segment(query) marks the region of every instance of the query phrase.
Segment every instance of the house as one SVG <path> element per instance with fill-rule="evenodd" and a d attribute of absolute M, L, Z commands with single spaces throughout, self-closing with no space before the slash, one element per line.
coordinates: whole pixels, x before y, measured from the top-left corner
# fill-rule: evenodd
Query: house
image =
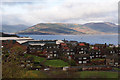
<path fill-rule="evenodd" d="M 58 40 L 30 40 L 21 44 L 24 45 L 29 46 L 31 44 L 41 44 L 52 43 L 56 44 L 56 41 Z"/>
<path fill-rule="evenodd" d="M 118 66 L 119 64 L 119 60 L 120 60 L 118 56 L 119 55 L 114 54 L 116 55 L 107 55 L 106 58 L 106 65 L 111 66 Z"/>
<path fill-rule="evenodd" d="M 69 55 L 70 53 L 69 54 L 70 49 L 66 43 L 61 43 L 60 45 L 60 49 L 61 53 L 65 55 Z"/>
<path fill-rule="evenodd" d="M 59 49 L 55 48 L 56 49 L 46 49 L 47 53 L 46 54 L 48 59 L 51 58 L 58 58 L 60 54 L 60 53 Z"/>
<path fill-rule="evenodd" d="M 74 56 L 74 60 L 79 64 L 85 64 L 90 63 L 90 55 L 88 54 L 75 54 Z"/>
<path fill-rule="evenodd" d="M 66 42 L 72 45 L 73 46 L 77 46 L 78 42 L 76 41 L 68 41 L 70 42 Z"/>
<path fill-rule="evenodd" d="M 36 44 L 32 43 L 34 44 L 29 44 L 28 48 L 27 49 L 27 53 L 40 53 L 44 50 L 44 46 L 45 44 L 44 43 L 40 43 Z"/>
<path fill-rule="evenodd" d="M 25 45 L 28 46 L 28 52 L 30 53 L 34 53 L 43 51 L 44 49 L 55 48 L 59 48 L 59 44 L 56 44 L 56 40 L 30 40 L 32 41 L 28 41 L 21 45 Z"/>
<path fill-rule="evenodd" d="M 59 44 L 51 43 L 45 43 L 47 44 L 43 43 L 30 43 L 27 50 L 29 54 L 30 53 L 39 55 L 42 54 L 48 58 L 57 58 L 58 57 L 59 49 Z"/>
<path fill-rule="evenodd" d="M 76 54 L 88 54 L 89 52 L 88 53 L 89 49 L 89 44 L 85 43 L 78 43 L 78 45 L 76 47 Z"/>
<path fill-rule="evenodd" d="M 102 49 L 107 47 L 107 46 L 106 42 L 105 44 L 96 44 L 93 46 L 99 48 L 97 49 Z"/>
<path fill-rule="evenodd" d="M 3 40 L 15 40 L 20 44 L 22 44 L 30 40 L 34 40 L 32 38 L 28 37 L 1 37 L 0 39 Z"/>
<path fill-rule="evenodd" d="M 115 45 L 111 44 L 107 45 L 111 48 L 115 47 Z"/>
<path fill-rule="evenodd" d="M 58 40 L 57 39 L 56 44 L 60 44 L 65 42 L 61 40 Z"/>
<path fill-rule="evenodd" d="M 90 55 L 90 59 L 98 58 L 102 58 L 102 56 L 100 50 L 97 48 L 93 48 L 95 49 L 90 49 L 89 51 Z"/>

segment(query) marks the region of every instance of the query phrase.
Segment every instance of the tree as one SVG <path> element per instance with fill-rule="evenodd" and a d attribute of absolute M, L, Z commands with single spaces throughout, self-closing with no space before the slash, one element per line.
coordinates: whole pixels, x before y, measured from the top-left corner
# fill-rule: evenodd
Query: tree
<path fill-rule="evenodd" d="M 3 51 L 4 53 L 3 52 L 4 56 L 3 54 L 2 65 L 2 74 L 3 78 L 22 78 L 24 74 L 25 71 L 24 68 L 21 67 L 21 60 L 24 60 L 24 58 L 19 55 L 23 54 L 24 50 L 19 46 L 15 46 L 11 48 L 10 51 L 9 55 L 6 56 L 6 54 L 9 54 L 5 52 L 7 51 Z"/>
<path fill-rule="evenodd" d="M 68 61 L 69 65 L 74 66 L 76 66 L 76 62 L 72 59 Z"/>

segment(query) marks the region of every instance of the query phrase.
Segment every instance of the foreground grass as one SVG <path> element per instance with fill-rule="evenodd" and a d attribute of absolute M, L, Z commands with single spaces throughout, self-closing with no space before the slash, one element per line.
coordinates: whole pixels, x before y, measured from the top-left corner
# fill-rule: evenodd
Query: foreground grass
<path fill-rule="evenodd" d="M 30 70 L 26 72 L 24 76 L 24 78 L 47 78 L 47 75 L 42 72 L 34 70 Z"/>
<path fill-rule="evenodd" d="M 77 72 L 73 72 L 59 71 L 55 71 L 45 72 L 45 73 L 40 71 L 30 70 L 31 71 L 27 71 L 24 76 L 26 78 L 118 78 L 118 73 L 117 72 L 113 72 L 101 71 L 87 71 Z"/>
<path fill-rule="evenodd" d="M 107 72 L 103 71 L 83 71 L 81 72 L 77 72 L 77 74 L 78 74 L 80 78 L 118 78 L 118 72 L 109 72 L 105 71 Z"/>
<path fill-rule="evenodd" d="M 47 60 L 44 64 L 51 67 L 60 67 L 69 66 L 68 63 L 61 60 L 57 60 L 59 59 L 55 60 Z"/>

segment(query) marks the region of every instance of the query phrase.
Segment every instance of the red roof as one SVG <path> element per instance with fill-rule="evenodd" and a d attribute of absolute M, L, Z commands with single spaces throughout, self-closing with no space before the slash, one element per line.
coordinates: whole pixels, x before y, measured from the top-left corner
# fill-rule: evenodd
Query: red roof
<path fill-rule="evenodd" d="M 85 46 L 85 44 L 83 43 L 79 43 L 79 46 Z"/>
<path fill-rule="evenodd" d="M 62 46 L 63 44 L 63 46 L 67 44 L 63 43 L 61 43 Z"/>
<path fill-rule="evenodd" d="M 98 47 L 94 47 L 95 50 L 98 50 Z"/>
<path fill-rule="evenodd" d="M 63 49 L 70 49 L 67 47 L 63 47 Z"/>

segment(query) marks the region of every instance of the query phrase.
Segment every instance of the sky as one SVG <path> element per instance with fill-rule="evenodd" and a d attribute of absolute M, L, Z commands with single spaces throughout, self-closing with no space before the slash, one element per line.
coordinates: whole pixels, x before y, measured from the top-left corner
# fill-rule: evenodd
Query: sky
<path fill-rule="evenodd" d="M 30 25 L 34 25 L 40 23 L 68 23 L 83 24 L 91 22 L 109 22 L 116 23 L 117 25 L 118 19 L 118 1 L 120 0 L 5 0 L 0 3 L 1 4 L 0 8 L 0 16 L 2 16 L 2 20 L 0 20 L 2 23 L 3 24 L 15 25 L 19 24 Z"/>

